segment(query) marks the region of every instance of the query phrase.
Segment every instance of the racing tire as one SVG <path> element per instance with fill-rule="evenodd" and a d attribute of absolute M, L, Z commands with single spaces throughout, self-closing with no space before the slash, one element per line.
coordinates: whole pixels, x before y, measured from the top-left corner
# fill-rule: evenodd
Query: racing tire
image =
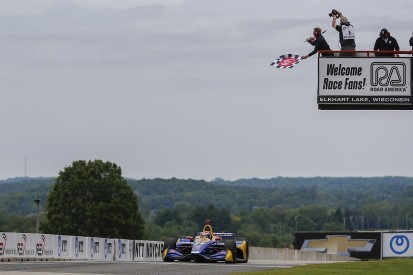
<path fill-rule="evenodd" d="M 164 252 L 168 249 L 176 249 L 176 241 L 178 241 L 174 238 L 169 238 L 165 240 L 162 252 L 162 257 L 163 261 L 167 262 L 171 262 L 175 260 L 165 257 L 164 256 Z"/>
<path fill-rule="evenodd" d="M 226 240 L 225 245 L 226 246 L 224 246 L 226 250 L 231 252 L 232 254 L 232 260 L 225 260 L 225 263 L 236 263 L 237 261 L 237 251 L 236 244 L 235 240 L 231 239 L 230 240 Z"/>
<path fill-rule="evenodd" d="M 247 263 L 249 258 L 249 246 L 247 241 L 246 246 L 246 260 L 245 258 L 244 263 Z"/>

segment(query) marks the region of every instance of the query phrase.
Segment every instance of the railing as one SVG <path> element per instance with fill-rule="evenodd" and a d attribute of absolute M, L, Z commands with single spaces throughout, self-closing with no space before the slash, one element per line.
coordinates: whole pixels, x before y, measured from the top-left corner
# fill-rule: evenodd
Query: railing
<path fill-rule="evenodd" d="M 334 56 L 326 56 L 329 57 L 344 57 L 342 58 L 348 57 L 394 57 L 395 53 L 397 55 L 403 54 L 409 55 L 413 55 L 413 51 L 363 51 L 343 50 L 321 50 L 317 53 L 320 58 L 322 53 L 333 53 Z M 346 56 L 338 56 L 342 53 L 347 54 Z M 384 54 L 387 54 L 387 56 L 384 56 Z"/>

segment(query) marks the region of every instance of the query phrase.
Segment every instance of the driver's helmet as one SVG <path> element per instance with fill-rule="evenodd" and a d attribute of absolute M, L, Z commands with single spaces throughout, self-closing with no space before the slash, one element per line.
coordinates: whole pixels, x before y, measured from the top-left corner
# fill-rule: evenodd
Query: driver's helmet
<path fill-rule="evenodd" d="M 208 231 L 203 231 L 202 233 L 201 231 L 201 236 L 208 238 L 211 238 L 211 233 Z"/>

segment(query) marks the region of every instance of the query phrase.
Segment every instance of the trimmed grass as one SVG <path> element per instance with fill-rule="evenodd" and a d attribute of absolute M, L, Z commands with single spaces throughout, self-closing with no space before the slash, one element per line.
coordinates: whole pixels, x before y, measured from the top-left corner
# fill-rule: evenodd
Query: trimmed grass
<path fill-rule="evenodd" d="M 306 275 L 349 274 L 353 275 L 380 274 L 387 274 L 396 275 L 413 274 L 413 258 L 405 258 L 403 259 L 387 259 L 382 261 L 376 260 L 353 262 L 349 262 L 325 264 L 313 264 L 288 268 L 279 269 L 255 272 L 236 273 L 232 273 L 232 275 L 269 275 L 273 274 L 278 275 L 304 274 Z"/>

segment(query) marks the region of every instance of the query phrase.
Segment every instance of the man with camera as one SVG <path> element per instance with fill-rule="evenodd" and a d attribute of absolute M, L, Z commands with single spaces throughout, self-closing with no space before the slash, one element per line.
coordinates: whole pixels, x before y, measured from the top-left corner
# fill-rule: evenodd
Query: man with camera
<path fill-rule="evenodd" d="M 351 25 L 349 21 L 346 17 L 342 15 L 342 13 L 334 9 L 333 9 L 331 13 L 329 13 L 329 16 L 332 17 L 332 27 L 338 31 L 339 33 L 339 39 L 341 47 L 341 51 L 350 51 L 354 51 L 356 47 L 355 40 L 355 34 L 353 26 Z M 350 56 L 354 55 L 354 53 L 348 52 L 341 52 L 339 56 Z M 339 17 L 340 19 L 340 25 L 337 25 L 337 22 L 336 22 Z"/>

